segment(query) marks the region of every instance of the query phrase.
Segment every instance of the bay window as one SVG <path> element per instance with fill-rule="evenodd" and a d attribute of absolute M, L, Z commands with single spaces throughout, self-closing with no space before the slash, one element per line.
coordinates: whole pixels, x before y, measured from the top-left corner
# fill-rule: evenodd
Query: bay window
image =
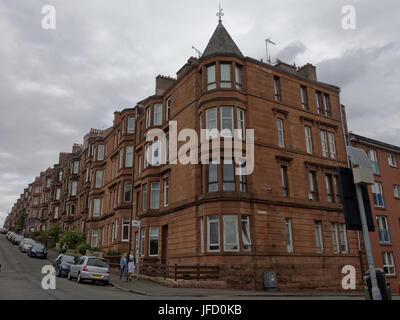
<path fill-rule="evenodd" d="M 207 79 L 207 90 L 215 89 L 216 87 L 216 66 L 217 65 L 213 64 L 206 67 Z"/>
<path fill-rule="evenodd" d="M 162 121 L 162 104 L 155 104 L 154 107 L 154 116 L 153 125 L 161 125 Z"/>
<path fill-rule="evenodd" d="M 220 238 L 219 221 L 219 217 L 216 215 L 209 215 L 211 216 L 207 216 L 207 251 L 210 252 L 216 252 L 220 251 Z"/>
<path fill-rule="evenodd" d="M 235 215 L 223 215 L 223 224 L 224 246 L 224 251 L 239 251 L 239 246 L 238 225 L 238 217 Z"/>
<path fill-rule="evenodd" d="M 231 63 L 221 63 L 220 66 L 220 87 L 223 88 L 230 88 L 232 87 L 231 80 Z"/>
<path fill-rule="evenodd" d="M 150 202 L 150 209 L 159 209 L 160 191 L 160 182 L 151 182 L 150 187 L 151 185 Z"/>
<path fill-rule="evenodd" d="M 159 234 L 159 227 L 149 227 L 149 256 L 158 256 L 158 252 Z"/>

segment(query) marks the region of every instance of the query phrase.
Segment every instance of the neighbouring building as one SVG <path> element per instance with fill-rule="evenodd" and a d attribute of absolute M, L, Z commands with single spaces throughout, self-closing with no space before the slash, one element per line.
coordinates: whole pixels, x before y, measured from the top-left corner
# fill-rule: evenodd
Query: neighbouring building
<path fill-rule="evenodd" d="M 400 270 L 400 169 L 397 162 L 400 161 L 400 147 L 392 145 L 355 134 L 350 132 L 350 139 L 352 146 L 359 148 L 364 149 L 372 163 L 374 170 L 375 184 L 369 188 L 369 194 L 373 216 L 375 220 L 375 232 L 370 233 L 370 237 L 372 246 L 375 266 L 380 268 L 385 271 L 386 276 L 393 292 L 397 292 L 400 278 L 398 274 Z"/>

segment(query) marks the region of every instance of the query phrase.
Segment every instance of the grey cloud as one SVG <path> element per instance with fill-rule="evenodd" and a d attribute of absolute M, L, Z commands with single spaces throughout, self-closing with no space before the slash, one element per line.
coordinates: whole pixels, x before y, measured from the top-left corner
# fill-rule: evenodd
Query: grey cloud
<path fill-rule="evenodd" d="M 292 64 L 296 61 L 296 57 L 301 54 L 305 53 L 307 49 L 305 45 L 301 42 L 295 42 L 288 45 L 280 51 L 278 52 L 277 57 L 279 59 L 290 64 Z"/>

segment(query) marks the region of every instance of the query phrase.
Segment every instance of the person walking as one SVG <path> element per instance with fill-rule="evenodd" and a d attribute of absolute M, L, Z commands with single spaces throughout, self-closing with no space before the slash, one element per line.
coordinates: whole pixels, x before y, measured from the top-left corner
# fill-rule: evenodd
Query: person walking
<path fill-rule="evenodd" d="M 124 253 L 120 260 L 120 281 L 123 275 L 126 279 L 128 279 L 127 270 L 127 255 L 128 254 Z"/>
<path fill-rule="evenodd" d="M 63 246 L 62 247 L 61 253 L 64 254 L 65 254 L 68 248 L 68 246 L 66 242 L 65 242 Z"/>
<path fill-rule="evenodd" d="M 131 281 L 130 277 L 134 275 L 135 269 L 135 257 L 134 252 L 132 249 L 131 253 L 128 258 L 128 274 L 127 281 Z"/>

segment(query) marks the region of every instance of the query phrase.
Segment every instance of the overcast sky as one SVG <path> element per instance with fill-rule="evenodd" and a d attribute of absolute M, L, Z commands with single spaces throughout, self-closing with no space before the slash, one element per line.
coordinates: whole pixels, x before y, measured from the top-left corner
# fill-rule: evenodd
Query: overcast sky
<path fill-rule="evenodd" d="M 58 161 L 59 151 L 70 151 L 73 143 L 81 143 L 83 135 L 91 128 L 105 128 L 111 126 L 114 111 L 133 106 L 138 101 L 154 93 L 155 77 L 160 74 L 173 76 L 191 55 L 195 55 L 192 44 L 200 50 L 204 49 L 217 24 L 218 1 L 166 0 L 84 0 L 52 1 L 0 0 L 0 226 L 15 201 L 36 175 Z M 399 15 L 400 3 L 395 0 L 376 1 L 264 0 L 251 1 L 221 0 L 224 13 L 223 23 L 244 55 L 259 59 L 265 57 L 264 38 L 271 37 L 277 45 L 270 48 L 270 54 L 287 62 L 301 65 L 309 62 L 316 65 L 319 80 L 342 87 L 341 102 L 347 106 L 349 128 L 356 133 L 400 146 L 400 70 Z M 44 30 L 41 25 L 43 15 L 40 10 L 48 3 L 56 8 L 56 30 Z M 356 30 L 346 30 L 341 27 L 343 5 L 353 5 L 356 10 Z"/>

